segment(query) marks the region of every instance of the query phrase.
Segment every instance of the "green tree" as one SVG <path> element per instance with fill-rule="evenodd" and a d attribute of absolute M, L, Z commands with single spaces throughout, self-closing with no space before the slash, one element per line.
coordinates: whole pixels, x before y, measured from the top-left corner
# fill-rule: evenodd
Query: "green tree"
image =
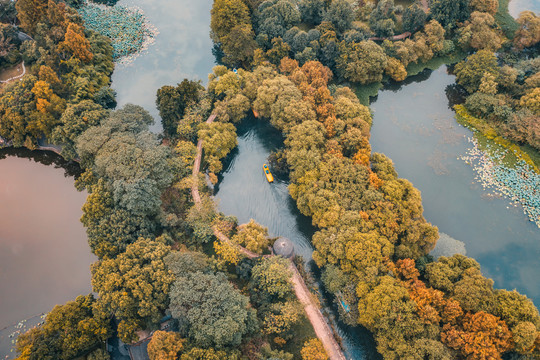
<path fill-rule="evenodd" d="M 249 300 L 232 286 L 222 273 L 215 274 L 209 273 L 195 272 L 184 274 L 176 279 L 172 286 L 170 294 L 170 309 L 174 318 L 186 323 L 189 336 L 197 345 L 205 348 L 214 347 L 238 346 L 246 335 L 252 334 L 257 328 L 256 311 L 249 307 Z"/>
<path fill-rule="evenodd" d="M 387 62 L 387 57 L 381 47 L 372 41 L 363 41 L 359 43 L 347 44 L 343 41 L 340 45 L 341 55 L 337 61 L 337 67 L 341 72 L 343 77 L 348 80 L 365 84 L 381 81 Z"/>
<path fill-rule="evenodd" d="M 77 138 L 76 149 L 84 164 L 92 165 L 93 172 L 111 184 L 111 191 L 116 204 L 137 216 L 153 215 L 159 213 L 161 202 L 161 193 L 173 181 L 169 163 L 170 149 L 159 144 L 157 137 L 148 131 L 148 125 L 152 120 L 151 116 L 142 108 L 134 105 L 127 105 L 121 110 L 117 110 L 99 126 L 90 128 Z"/>
<path fill-rule="evenodd" d="M 194 81 L 185 79 L 175 87 L 171 86 L 162 86 L 157 92 L 156 105 L 159 111 L 164 131 L 170 137 L 174 137 L 177 133 L 177 129 L 179 122 L 184 116 L 188 107 L 200 100 L 200 92 L 204 89 L 199 81 Z"/>
<path fill-rule="evenodd" d="M 324 15 L 323 20 L 332 23 L 338 33 L 343 33 L 347 30 L 351 29 L 354 18 L 354 12 L 349 2 L 345 0 L 333 0 Z"/>
<path fill-rule="evenodd" d="M 261 258 L 252 269 L 252 274 L 250 286 L 257 294 L 261 296 L 263 301 L 267 301 L 269 299 L 286 299 L 292 295 L 291 273 L 289 269 L 290 261 L 280 257 Z"/>
<path fill-rule="evenodd" d="M 465 89 L 471 93 L 477 91 L 481 83 L 481 80 L 485 73 L 489 73 L 497 77 L 498 73 L 497 59 L 493 52 L 486 50 L 481 50 L 476 53 L 469 56 L 455 66 L 456 78 L 458 84 L 462 85 Z"/>
<path fill-rule="evenodd" d="M 311 25 L 315 26 L 321 23 L 324 14 L 325 8 L 325 2 L 322 0 L 301 0 L 298 5 L 301 15 L 302 21 Z"/>
<path fill-rule="evenodd" d="M 103 316 L 114 315 L 120 322 L 118 331 L 121 339 L 127 343 L 137 339 L 135 332 L 138 329 L 157 324 L 168 305 L 168 295 L 170 286 L 174 279 L 172 274 L 167 268 L 163 259 L 171 250 L 161 242 L 141 238 L 136 242 L 127 246 L 126 251 L 113 259 L 100 260 L 91 266 L 93 290 L 100 296 L 96 306 Z"/>
<path fill-rule="evenodd" d="M 404 11 L 402 18 L 403 26 L 403 30 L 413 32 L 423 26 L 426 20 L 427 16 L 423 9 L 416 3 L 414 3 L 407 7 Z"/>
<path fill-rule="evenodd" d="M 76 104 L 69 105 L 60 118 L 61 125 L 55 128 L 51 138 L 53 142 L 62 146 L 62 154 L 65 158 L 72 159 L 76 158 L 77 154 L 75 148 L 75 142 L 80 135 L 86 130 L 91 127 L 97 126 L 108 117 L 109 112 L 102 107 L 91 100 L 84 100 Z"/>
<path fill-rule="evenodd" d="M 257 44 L 254 39 L 255 37 L 251 24 L 239 24 L 231 29 L 229 33 L 221 38 L 222 49 L 225 54 L 223 62 L 232 66 L 240 66 L 245 67 L 249 65 L 253 59 L 255 49 L 257 49 Z"/>
<path fill-rule="evenodd" d="M 456 26 L 458 22 L 463 22 L 470 16 L 469 1 L 467 0 L 430 0 L 430 9 L 432 18 L 439 22 L 443 27 L 448 28 L 452 28 Z"/>

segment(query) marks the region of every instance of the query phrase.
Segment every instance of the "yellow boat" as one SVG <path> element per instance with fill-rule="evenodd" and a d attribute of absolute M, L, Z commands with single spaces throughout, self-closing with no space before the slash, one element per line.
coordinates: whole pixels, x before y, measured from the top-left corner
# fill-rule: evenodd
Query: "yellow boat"
<path fill-rule="evenodd" d="M 263 166 L 263 170 L 267 179 L 269 183 L 272 183 L 274 180 L 273 176 L 269 170 L 269 169 L 267 165 L 268 164 L 264 164 Z"/>

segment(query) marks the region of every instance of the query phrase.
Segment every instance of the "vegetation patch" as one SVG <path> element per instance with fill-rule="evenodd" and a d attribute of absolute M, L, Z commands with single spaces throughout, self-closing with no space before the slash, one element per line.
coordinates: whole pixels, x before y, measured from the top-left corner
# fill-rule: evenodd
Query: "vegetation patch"
<path fill-rule="evenodd" d="M 123 58 L 124 62 L 133 58 L 126 59 L 147 48 L 154 40 L 158 30 L 150 24 L 141 10 L 133 7 L 117 6 L 111 7 L 89 3 L 84 6 L 79 8 L 78 11 L 84 21 L 86 28 L 97 32 L 111 39 L 112 45 L 114 50 L 113 55 L 114 60 L 117 61 Z"/>

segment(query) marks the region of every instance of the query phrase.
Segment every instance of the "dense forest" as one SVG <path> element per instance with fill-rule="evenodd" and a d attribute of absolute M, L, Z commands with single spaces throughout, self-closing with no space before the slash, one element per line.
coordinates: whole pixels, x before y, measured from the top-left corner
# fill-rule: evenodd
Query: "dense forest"
<path fill-rule="evenodd" d="M 52 309 L 43 325 L 18 337 L 19 359 L 108 359 L 103 342 L 115 333 L 125 343 L 137 342 L 147 330 L 155 331 L 147 349 L 151 359 L 327 359 L 292 289 L 288 259 L 264 256 L 272 242 L 265 227 L 254 222 L 240 225 L 217 211 L 203 174 L 199 174 L 200 206 L 190 196 L 197 141 L 203 139 L 204 169 L 215 184 L 224 159 L 237 144 L 235 125 L 253 111 L 263 121 L 268 121 L 285 136 L 285 148 L 274 156 L 274 164 L 290 175 L 290 195 L 318 229 L 312 240 L 315 260 L 327 290 L 350 305 L 350 312 L 340 314 L 347 324 L 367 327 L 374 335 L 379 353 L 386 359 L 499 359 L 504 355 L 527 358 L 540 357 L 540 316 L 530 299 L 514 291 L 493 289 L 493 281 L 484 277 L 476 260 L 460 255 L 435 259 L 429 256 L 438 238 L 438 230 L 424 219 L 420 193 L 407 180 L 398 178 L 390 158 L 370 151 L 371 112 L 345 83 L 367 84 L 388 79 L 404 81 L 411 66 L 461 51 L 470 55 L 455 67 L 458 82 L 468 93 L 465 110 L 484 119 L 506 137 L 538 148 L 538 44 L 540 40 L 540 19 L 530 11 L 522 14 L 515 24 L 508 21 L 496 0 L 433 0 L 404 7 L 389 0 L 353 4 L 344 0 L 216 0 L 212 10 L 211 35 L 216 45 L 215 52 L 224 64 L 213 68 L 207 88 L 187 78 L 176 86 L 164 86 L 158 91 L 156 100 L 164 130 L 161 137 L 148 130 L 154 120 L 144 108 L 129 104 L 116 110 L 115 92 L 109 87 L 113 66 L 111 40 L 85 28 L 72 3 L 50 0 L 0 0 L 0 70 L 24 60 L 29 73 L 20 80 L 0 88 L 0 136 L 21 147 L 36 148 L 41 140 L 61 145 L 63 157 L 79 161 L 83 174 L 75 180 L 77 188 L 89 192 L 81 220 L 87 230 L 90 249 L 100 259 L 91 266 L 93 293 Z M 216 227 L 231 239 L 231 243 L 220 242 L 213 234 Z M 170 315 L 173 331 L 160 331 L 160 323 Z M 243 256 L 241 246 L 261 256 L 253 260 Z M 216 123 L 204 123 L 210 114 L 217 114 Z"/>

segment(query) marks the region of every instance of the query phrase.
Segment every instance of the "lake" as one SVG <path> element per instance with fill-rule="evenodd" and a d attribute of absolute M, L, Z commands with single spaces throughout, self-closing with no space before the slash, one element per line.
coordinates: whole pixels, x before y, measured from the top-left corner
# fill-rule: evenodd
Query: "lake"
<path fill-rule="evenodd" d="M 79 219 L 82 214 L 81 208 L 86 199 L 86 193 L 77 191 L 74 186 L 74 176 L 78 171 L 78 165 L 70 165 L 57 155 L 50 152 L 32 152 L 28 150 L 5 149 L 0 152 L 0 329 L 38 314 L 50 311 L 54 305 L 64 303 L 82 294 L 87 294 L 91 291 L 90 276 L 90 264 L 97 259 L 90 253 L 85 230 Z M 6 344 L 6 334 L 11 333 L 10 329 L 0 332 L 0 356 L 5 356 L 10 351 Z"/>
<path fill-rule="evenodd" d="M 155 103 L 157 90 L 164 85 L 175 85 L 185 78 L 192 80 L 201 80 L 205 86 L 208 80 L 208 75 L 215 64 L 215 59 L 212 53 L 213 44 L 210 38 L 210 12 L 213 0 L 192 1 L 184 0 L 121 0 L 117 4 L 130 7 L 134 6 L 142 9 L 149 22 L 156 27 L 159 33 L 152 44 L 130 64 L 117 66 L 112 77 L 112 86 L 117 92 L 117 99 L 119 108 L 127 103 L 133 103 L 141 106 L 148 110 L 155 119 L 157 123 L 151 128 L 157 132 L 161 131 L 161 123 Z"/>
<path fill-rule="evenodd" d="M 450 93 L 456 77 L 448 74 L 446 66 L 442 66 L 436 71 L 425 70 L 422 74 L 409 79 L 406 85 L 390 85 L 381 90 L 371 104 L 374 115 L 370 141 L 374 152 L 382 152 L 392 159 L 399 176 L 407 179 L 421 191 L 426 220 L 439 227 L 440 232 L 446 234 L 444 241 L 465 247 L 467 255 L 473 257 L 481 264 L 483 275 L 494 279 L 496 288 L 515 289 L 533 299 L 536 305 L 540 304 L 540 283 L 536 280 L 540 270 L 540 229 L 524 215 L 520 207 L 509 206 L 509 200 L 492 194 L 481 186 L 475 179 L 475 173 L 472 167 L 459 158 L 466 155 L 473 145 L 468 140 L 473 133 L 456 122 L 446 92 Z M 463 243 L 456 243 L 452 238 Z"/>

